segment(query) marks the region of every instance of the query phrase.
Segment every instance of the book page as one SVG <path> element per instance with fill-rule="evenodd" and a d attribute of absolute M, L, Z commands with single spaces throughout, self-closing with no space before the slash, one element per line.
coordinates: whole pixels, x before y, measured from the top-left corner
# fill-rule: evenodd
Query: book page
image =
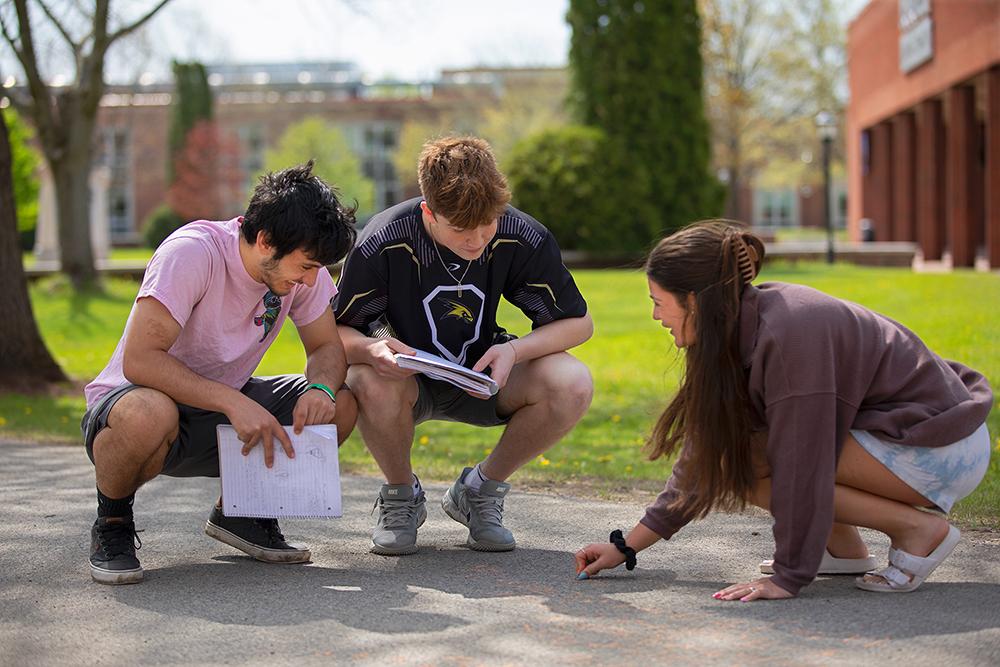
<path fill-rule="evenodd" d="M 241 452 L 243 445 L 232 426 L 220 424 L 217 428 L 223 510 L 225 516 L 278 518 L 287 517 L 340 517 L 342 512 L 336 425 L 306 426 L 300 435 L 294 434 L 291 426 L 284 427 L 290 438 L 295 452 L 295 459 L 289 459 L 280 444 L 275 440 L 273 468 L 265 467 L 263 447 L 259 442 L 246 457 Z"/>

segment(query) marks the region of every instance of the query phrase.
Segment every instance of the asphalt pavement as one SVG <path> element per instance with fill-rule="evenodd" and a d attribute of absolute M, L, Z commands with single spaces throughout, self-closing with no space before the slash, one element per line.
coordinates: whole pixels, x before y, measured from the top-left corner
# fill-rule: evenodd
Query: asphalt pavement
<path fill-rule="evenodd" d="M 587 542 L 605 540 L 612 528 L 629 528 L 642 515 L 642 503 L 619 503 L 518 492 L 516 484 L 506 503 L 506 525 L 514 531 L 519 547 L 511 553 L 477 553 L 464 547 L 465 528 L 445 516 L 438 503 L 446 485 L 427 484 L 429 519 L 420 532 L 420 553 L 395 559 L 368 553 L 377 478 L 344 477 L 344 512 L 343 519 L 282 521 L 286 537 L 310 544 L 314 560 L 308 565 L 270 565 L 255 561 L 203 534 L 204 522 L 219 491 L 217 480 L 158 478 L 138 492 L 135 509 L 146 581 L 136 585 L 111 587 L 91 582 L 88 563 L 89 529 L 95 515 L 94 471 L 80 447 L 0 443 L 0 498 L 6 519 L 0 526 L 0 665 L 329 664 L 333 663 L 459 665 L 558 664 L 740 664 L 839 665 L 843 664 L 1000 665 L 1000 534 L 969 532 L 951 556 L 915 594 L 887 595 L 857 591 L 850 577 L 822 577 L 793 600 L 748 603 L 715 601 L 711 595 L 725 584 L 755 577 L 757 564 L 774 550 L 768 517 L 716 515 L 687 527 L 673 539 L 639 554 L 639 567 L 631 574 L 622 569 L 589 581 L 575 581 L 572 553 Z M 884 537 L 866 532 L 872 552 L 882 559 L 888 547 Z"/>

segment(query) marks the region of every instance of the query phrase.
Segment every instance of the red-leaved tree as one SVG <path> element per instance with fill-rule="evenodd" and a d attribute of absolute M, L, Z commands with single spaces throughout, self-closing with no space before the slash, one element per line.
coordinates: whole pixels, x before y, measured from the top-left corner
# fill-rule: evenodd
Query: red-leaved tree
<path fill-rule="evenodd" d="M 218 220 L 230 217 L 245 205 L 245 181 L 240 165 L 240 146 L 237 138 L 220 130 L 214 122 L 203 120 L 194 125 L 188 133 L 183 147 L 178 153 L 174 162 L 175 178 L 167 193 L 166 200 L 171 209 L 185 221 L 200 219 Z"/>

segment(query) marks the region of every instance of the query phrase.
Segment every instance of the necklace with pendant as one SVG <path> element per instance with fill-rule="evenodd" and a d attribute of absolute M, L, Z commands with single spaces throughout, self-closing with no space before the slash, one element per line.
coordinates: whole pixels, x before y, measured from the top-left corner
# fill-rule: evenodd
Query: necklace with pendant
<path fill-rule="evenodd" d="M 460 278 L 456 278 L 455 276 L 444 261 L 435 239 L 434 240 L 432 235 L 432 241 L 437 255 L 441 264 L 451 278 L 456 281 L 457 289 L 457 294 L 458 298 L 462 298 L 462 284 L 471 266 L 473 260 L 469 260 L 467 265 Z"/>

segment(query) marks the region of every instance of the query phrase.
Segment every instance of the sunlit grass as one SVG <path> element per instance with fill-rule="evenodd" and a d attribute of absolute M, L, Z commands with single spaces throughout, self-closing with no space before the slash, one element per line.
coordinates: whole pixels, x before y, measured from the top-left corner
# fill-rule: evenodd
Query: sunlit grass
<path fill-rule="evenodd" d="M 146 263 L 152 256 L 153 250 L 145 247 L 120 248 L 116 247 L 111 249 L 108 259 L 114 262 L 141 262 Z M 32 252 L 25 252 L 22 256 L 23 264 L 26 268 L 34 266 L 36 262 L 36 258 Z"/>

